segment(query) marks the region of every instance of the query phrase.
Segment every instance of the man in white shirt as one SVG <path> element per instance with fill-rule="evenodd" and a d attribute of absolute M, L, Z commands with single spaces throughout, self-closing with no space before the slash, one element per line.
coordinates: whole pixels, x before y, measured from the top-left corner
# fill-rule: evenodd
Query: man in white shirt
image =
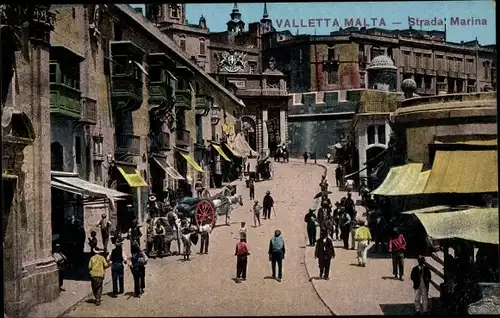
<path fill-rule="evenodd" d="M 209 240 L 209 239 L 212 229 L 211 225 L 206 222 L 208 221 L 202 221 L 202 224 L 199 229 L 201 237 L 200 250 L 199 254 L 208 254 Z"/>

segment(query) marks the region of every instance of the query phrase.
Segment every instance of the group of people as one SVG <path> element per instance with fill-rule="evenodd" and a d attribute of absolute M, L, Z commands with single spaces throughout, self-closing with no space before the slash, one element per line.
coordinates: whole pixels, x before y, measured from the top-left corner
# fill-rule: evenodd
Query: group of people
<path fill-rule="evenodd" d="M 254 204 L 251 210 L 253 212 L 254 222 L 254 227 L 261 226 L 261 220 L 260 216 L 262 210 L 264 220 L 271 218 L 271 211 L 275 213 L 274 208 L 274 200 L 269 190 L 267 190 L 265 195 L 262 201 L 262 205 L 260 205 L 258 200 L 255 200 L 255 193 L 254 184 L 252 181 L 250 184 L 250 200 L 254 200 Z"/>

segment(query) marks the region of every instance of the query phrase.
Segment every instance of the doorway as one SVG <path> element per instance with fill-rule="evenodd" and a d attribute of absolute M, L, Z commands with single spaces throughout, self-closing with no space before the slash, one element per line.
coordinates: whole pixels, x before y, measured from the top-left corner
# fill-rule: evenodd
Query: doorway
<path fill-rule="evenodd" d="M 249 145 L 254 151 L 258 148 L 257 146 L 256 127 L 256 123 L 251 117 L 245 116 L 243 117 L 242 118 L 242 130 L 243 134 Z"/>
<path fill-rule="evenodd" d="M 366 150 L 366 162 L 369 162 L 367 169 L 367 175 L 370 176 L 373 172 L 380 160 L 376 160 L 372 162 L 371 160 L 375 158 L 382 153 L 385 149 L 384 147 L 378 146 L 372 146 L 372 147 Z"/>

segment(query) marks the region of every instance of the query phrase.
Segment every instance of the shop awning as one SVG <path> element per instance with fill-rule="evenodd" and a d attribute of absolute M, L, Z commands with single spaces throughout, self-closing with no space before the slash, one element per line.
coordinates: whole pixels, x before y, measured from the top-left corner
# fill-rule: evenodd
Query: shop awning
<path fill-rule="evenodd" d="M 153 157 L 154 161 L 173 179 L 176 180 L 184 180 L 185 178 L 176 170 L 168 163 L 168 161 L 156 158 L 157 157 Z"/>
<path fill-rule="evenodd" d="M 484 150 L 444 151 L 438 150 L 436 152 L 431 172 L 424 190 L 425 194 L 444 193 L 479 193 L 498 192 L 498 159 L 496 150 Z"/>
<path fill-rule="evenodd" d="M 121 174 L 124 178 L 130 187 L 147 187 L 149 186 L 142 177 L 136 169 L 132 167 L 122 166 L 123 167 L 118 167 L 118 169 Z"/>
<path fill-rule="evenodd" d="M 409 195 L 421 193 L 422 189 L 418 193 L 418 186 L 422 184 L 425 180 L 426 174 L 421 175 L 423 164 L 419 163 L 411 163 L 404 165 L 391 168 L 387 176 L 378 188 L 371 192 L 371 194 L 376 195 L 392 196 Z"/>
<path fill-rule="evenodd" d="M 452 207 L 447 205 L 444 205 L 440 206 L 435 206 L 418 209 L 408 211 L 404 212 L 400 212 L 403 214 L 407 214 L 426 213 L 445 212 L 451 211 L 452 209 Z"/>
<path fill-rule="evenodd" d="M 227 161 L 231 162 L 231 160 L 223 151 L 220 146 L 212 143 L 211 145 L 221 156 L 222 157 Z"/>
<path fill-rule="evenodd" d="M 450 239 L 457 238 L 482 243 L 499 244 L 499 231 L 498 208 L 472 208 L 464 210 L 449 212 L 427 213 L 415 213 L 415 215 L 421 222 L 429 236 L 434 239 Z"/>
<path fill-rule="evenodd" d="M 189 154 L 185 154 L 185 153 L 179 151 L 179 152 L 186 160 L 196 171 L 204 173 L 204 170 L 198 165 L 194 159 L 189 156 Z"/>
<path fill-rule="evenodd" d="M 113 189 L 107 188 L 76 177 L 65 177 L 53 176 L 51 182 L 51 186 L 58 189 L 75 194 L 79 195 L 83 195 L 99 197 L 106 197 L 110 198 L 117 200 L 123 199 L 129 195 L 125 193 L 117 191 Z"/>
<path fill-rule="evenodd" d="M 239 153 L 230 146 L 228 145 L 230 144 L 225 143 L 226 146 L 232 154 L 236 157 L 242 158 L 245 156 Z"/>

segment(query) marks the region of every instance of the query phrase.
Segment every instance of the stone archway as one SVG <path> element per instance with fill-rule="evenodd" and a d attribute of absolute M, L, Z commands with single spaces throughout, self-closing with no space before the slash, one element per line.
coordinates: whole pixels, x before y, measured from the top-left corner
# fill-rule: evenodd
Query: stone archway
<path fill-rule="evenodd" d="M 252 117 L 248 116 L 242 116 L 241 120 L 242 124 L 242 131 L 250 147 L 254 150 L 258 148 L 257 145 L 257 128 L 255 120 Z"/>
<path fill-rule="evenodd" d="M 58 142 L 52 142 L 51 147 L 51 170 L 54 171 L 63 171 L 64 169 L 64 149 L 62 145 Z"/>

